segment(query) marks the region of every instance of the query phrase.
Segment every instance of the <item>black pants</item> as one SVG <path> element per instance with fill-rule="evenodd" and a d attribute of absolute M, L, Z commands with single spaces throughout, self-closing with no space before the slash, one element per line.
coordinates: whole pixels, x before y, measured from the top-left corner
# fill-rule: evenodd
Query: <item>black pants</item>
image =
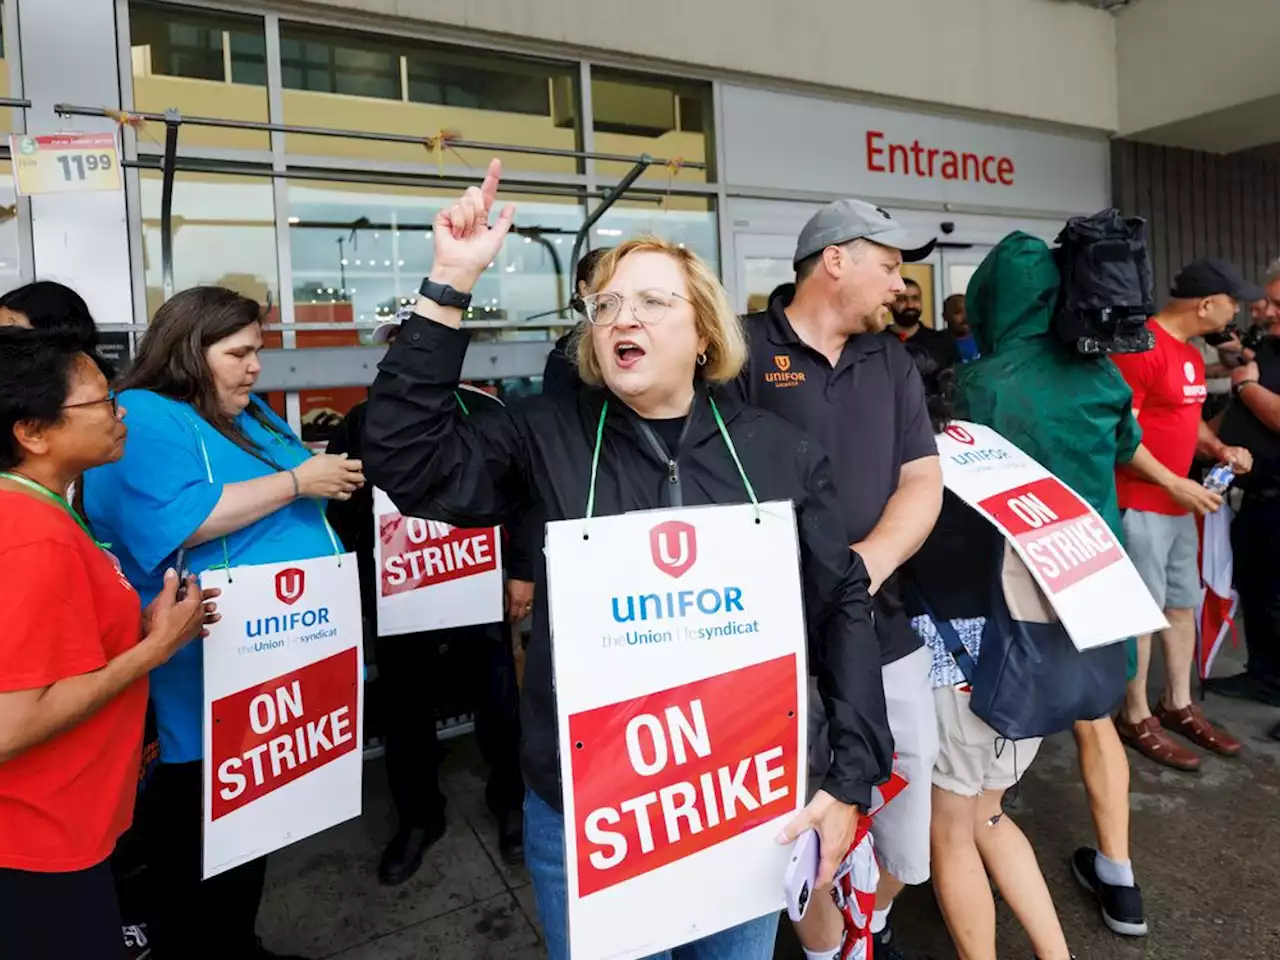
<path fill-rule="evenodd" d="M 219 960 L 251 956 L 256 946 L 255 927 L 264 884 L 266 857 L 257 859 L 202 882 L 202 763 L 159 764 L 143 793 L 138 822 L 146 852 L 152 900 L 150 931 L 155 960 Z"/>
<path fill-rule="evenodd" d="M 502 624 L 378 638 L 375 645 L 386 764 L 391 794 L 402 826 L 431 826 L 444 817 L 444 798 L 438 786 L 439 749 L 436 734 L 437 706 L 457 696 L 475 709 L 477 740 L 491 769 L 486 788 L 487 805 L 496 813 L 520 811 L 524 787 L 519 770 L 519 720 L 513 657 Z M 450 654 L 442 661 L 439 651 L 443 643 Z"/>
<path fill-rule="evenodd" d="M 1252 674 L 1280 681 L 1280 495 L 1267 500 L 1247 495 L 1241 510 L 1232 524 L 1232 535 L 1236 588 L 1239 593 L 1248 653 L 1247 671 Z"/>
<path fill-rule="evenodd" d="M 124 960 L 125 952 L 120 915 L 112 873 L 109 864 L 105 862 L 81 871 L 58 873 L 40 873 L 0 868 L 0 958 L 52 960 Z"/>

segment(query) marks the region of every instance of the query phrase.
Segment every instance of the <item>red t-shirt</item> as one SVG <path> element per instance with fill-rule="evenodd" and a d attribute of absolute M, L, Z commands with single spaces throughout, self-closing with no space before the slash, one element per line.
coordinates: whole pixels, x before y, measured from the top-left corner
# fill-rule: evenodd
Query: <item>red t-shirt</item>
<path fill-rule="evenodd" d="M 141 634 L 140 598 L 116 567 L 113 558 L 96 546 L 63 508 L 31 496 L 0 489 L 0 693 L 46 688 L 59 680 L 95 671 L 140 641 Z M 81 723 L 0 765 L 0 867 L 42 872 L 68 872 L 87 868 L 103 862 L 132 820 L 148 691 L 145 676 Z"/>
<path fill-rule="evenodd" d="M 1153 350 L 1137 354 L 1113 355 L 1113 360 L 1134 393 L 1133 404 L 1143 435 L 1142 442 L 1155 458 L 1178 476 L 1188 476 L 1196 451 L 1203 405 L 1207 395 L 1204 361 L 1200 353 L 1193 345 L 1178 340 L 1152 320 L 1146 325 L 1156 337 Z M 1119 507 L 1176 516 L 1189 512 L 1176 503 L 1165 491 L 1123 468 L 1116 473 Z"/>

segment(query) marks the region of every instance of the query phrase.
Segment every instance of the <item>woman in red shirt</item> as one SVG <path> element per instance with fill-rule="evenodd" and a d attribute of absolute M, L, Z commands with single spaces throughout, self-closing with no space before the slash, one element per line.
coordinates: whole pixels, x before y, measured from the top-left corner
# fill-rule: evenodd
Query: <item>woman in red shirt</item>
<path fill-rule="evenodd" d="M 169 570 L 163 592 L 144 613 L 134 590 L 62 495 L 83 471 L 121 457 L 125 440 L 123 413 L 101 372 L 72 336 L 4 328 L 0 332 L 0 619 L 0 900 L 0 957 L 38 957 L 50 960 L 119 960 L 124 950 L 115 891 L 107 858 L 132 817 L 147 691 L 146 674 L 217 619 L 210 590 L 202 594 L 194 577 L 187 579 L 185 599 L 178 599 L 178 574 Z"/>

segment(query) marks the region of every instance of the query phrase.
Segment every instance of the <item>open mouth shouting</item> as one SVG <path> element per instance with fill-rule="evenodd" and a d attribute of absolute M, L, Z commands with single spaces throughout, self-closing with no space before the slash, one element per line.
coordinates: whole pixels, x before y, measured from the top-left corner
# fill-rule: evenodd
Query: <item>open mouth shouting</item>
<path fill-rule="evenodd" d="M 623 370 L 634 368 L 647 352 L 637 343 L 633 340 L 627 339 L 621 339 L 616 341 L 613 347 L 616 363 Z"/>

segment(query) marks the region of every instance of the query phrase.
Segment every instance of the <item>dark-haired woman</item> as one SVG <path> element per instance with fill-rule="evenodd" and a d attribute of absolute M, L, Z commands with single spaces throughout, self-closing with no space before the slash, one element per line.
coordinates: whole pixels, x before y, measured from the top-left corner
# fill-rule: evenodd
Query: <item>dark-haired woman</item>
<path fill-rule="evenodd" d="M 33 282 L 16 288 L 0 296 L 0 326 L 17 326 L 35 329 L 68 333 L 75 337 L 81 349 L 91 357 L 108 380 L 114 379 L 116 372 L 113 365 L 100 356 L 98 349 L 99 336 L 95 322 L 85 301 L 75 290 L 61 283 L 46 280 Z"/>
<path fill-rule="evenodd" d="M 75 475 L 120 457 L 125 443 L 124 411 L 76 337 L 26 330 L 0 329 L 0 625 L 0 936 L 0 956 L 87 960 L 124 957 L 120 918 L 108 857 L 132 818 L 149 671 L 166 661 L 216 616 L 192 580 L 184 600 L 177 601 L 178 573 L 165 570 L 150 607 L 144 612 L 137 594 L 62 495 Z"/>
<path fill-rule="evenodd" d="M 84 480 L 85 507 L 97 533 L 114 544 L 126 573 L 144 596 L 157 589 L 165 566 L 181 547 L 193 574 L 220 565 L 264 564 L 326 556 L 336 549 L 323 519 L 323 499 L 349 497 L 363 482 L 360 463 L 341 456 L 312 456 L 287 425 L 253 394 L 262 342 L 259 304 L 222 287 L 197 287 L 177 294 L 159 309 L 120 388 L 122 401 L 129 409 L 130 445 L 121 460 L 87 474 Z M 254 931 L 266 871 L 263 857 L 201 883 L 202 649 L 197 642 L 152 675 L 151 688 L 160 738 L 160 763 L 144 798 L 144 827 L 156 892 L 153 938 L 158 956 L 198 960 L 205 957 L 268 958 Z"/>

